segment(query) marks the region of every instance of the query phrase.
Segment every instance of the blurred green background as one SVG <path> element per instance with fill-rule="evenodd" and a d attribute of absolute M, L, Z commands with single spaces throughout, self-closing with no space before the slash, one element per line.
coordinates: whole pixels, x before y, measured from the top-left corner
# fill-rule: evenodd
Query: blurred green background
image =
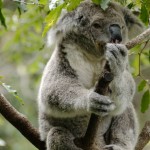
<path fill-rule="evenodd" d="M 4 87 L 0 86 L 0 93 L 3 93 L 8 99 L 13 106 L 20 112 L 27 116 L 28 118 L 35 127 L 38 128 L 37 109 L 37 104 L 36 100 L 41 77 L 44 67 L 52 52 L 50 49 L 46 48 L 45 44 L 46 38 L 41 36 L 45 25 L 44 22 L 45 17 L 49 12 L 48 6 L 44 6 L 35 4 L 29 4 L 19 3 L 9 0 L 3 0 L 3 6 L 1 10 L 5 18 L 5 23 L 7 28 L 1 25 L 0 28 L 0 81 L 12 86 L 12 88 L 17 90 L 19 96 L 23 99 L 24 105 L 21 103 L 13 96 L 6 91 Z M 0 150 L 35 150 L 37 149 L 21 135 L 11 124 L 0 115 Z M 144 76 L 144 80 L 150 78 L 149 51 L 150 51 L 148 42 L 148 46 L 145 48 L 141 57 L 141 69 Z M 142 91 L 143 92 L 137 92 L 137 96 L 134 102 L 138 112 L 141 124 L 141 128 L 143 126 L 145 121 L 149 119 L 149 110 L 145 113 L 141 113 L 140 109 L 141 99 L 143 94 L 147 89 L 146 85 Z M 133 50 L 136 54 L 131 55 L 131 59 L 132 71 L 135 76 L 137 75 L 139 70 L 138 51 L 141 48 L 138 46 Z M 140 77 L 135 77 L 137 83 L 141 82 L 143 79 Z M 31 0 L 27 2 L 32 2 Z"/>

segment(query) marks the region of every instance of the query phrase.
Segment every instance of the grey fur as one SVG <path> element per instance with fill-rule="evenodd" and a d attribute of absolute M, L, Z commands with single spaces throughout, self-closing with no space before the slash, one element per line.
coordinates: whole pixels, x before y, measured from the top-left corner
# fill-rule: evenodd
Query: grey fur
<path fill-rule="evenodd" d="M 138 131 L 137 119 L 132 105 L 132 101 L 135 89 L 135 85 L 132 77 L 128 70 L 128 61 L 127 48 L 123 45 L 128 39 L 128 33 L 134 29 L 137 30 L 142 31 L 142 24 L 127 10 L 115 3 L 110 3 L 109 7 L 105 12 L 99 7 L 88 1 L 81 3 L 77 9 L 68 13 L 63 13 L 55 26 L 49 31 L 48 40 L 49 44 L 54 51 L 44 70 L 41 83 L 38 97 L 39 115 L 39 128 L 42 140 L 46 141 L 47 145 L 47 150 L 82 150 L 75 146 L 73 142 L 74 138 L 77 137 L 84 136 L 89 120 L 91 112 L 104 117 L 103 122 L 100 123 L 99 129 L 97 136 L 96 144 L 100 149 L 104 148 L 110 148 L 114 150 L 134 150 L 137 139 Z M 105 65 L 106 60 L 108 61 L 111 69 L 115 76 L 114 79 L 110 85 L 111 93 L 107 96 L 103 96 L 98 94 L 93 91 L 95 85 Z M 121 29 L 123 39 L 122 44 L 104 44 L 110 42 L 110 34 L 107 28 L 112 24 L 118 24 Z M 104 140 L 108 137 L 109 140 Z"/>

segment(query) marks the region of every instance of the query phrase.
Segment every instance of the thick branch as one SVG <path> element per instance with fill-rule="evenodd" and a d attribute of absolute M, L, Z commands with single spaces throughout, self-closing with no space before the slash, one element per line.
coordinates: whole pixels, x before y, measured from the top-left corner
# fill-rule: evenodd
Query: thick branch
<path fill-rule="evenodd" d="M 7 100 L 1 93 L 0 95 L 0 112 L 5 118 L 7 120 L 16 128 L 21 132 L 21 135 L 22 133 L 24 137 L 25 137 L 36 147 L 41 150 L 44 150 L 45 144 L 44 142 L 40 141 L 39 134 L 38 130 L 34 128 L 24 115 L 18 112 Z"/>
<path fill-rule="evenodd" d="M 40 150 L 45 150 L 45 143 L 41 141 L 40 142 L 39 134 L 38 130 L 34 128 L 28 120 L 11 105 L 1 93 L 0 96 L 0 112 L 6 119 L 7 120 L 22 133 L 22 135 L 28 139 L 32 144 Z M 142 150 L 143 148 L 147 143 L 150 139 L 149 129 L 150 127 L 150 123 L 148 122 L 143 129 L 141 134 L 140 134 L 138 143 L 136 147 L 136 150 Z M 147 30 L 126 44 L 126 45 L 128 49 L 132 48 L 136 45 L 140 43 L 150 35 L 150 29 L 147 29 Z M 90 129 L 90 132 L 94 132 L 93 131 L 93 129 Z M 94 118 L 96 123 L 97 118 Z M 97 130 L 98 129 L 94 129 L 96 132 Z M 97 124 L 96 126 L 93 128 L 96 128 Z M 106 84 L 102 85 L 105 86 L 105 85 Z"/>
<path fill-rule="evenodd" d="M 127 48 L 130 49 L 139 44 L 141 44 L 142 41 L 148 38 L 150 38 L 150 28 L 149 28 L 135 38 L 128 42 L 126 45 Z"/>
<path fill-rule="evenodd" d="M 145 124 L 144 128 L 142 130 L 141 134 L 139 135 L 138 142 L 136 146 L 135 150 L 142 150 L 145 146 L 150 140 L 150 121 L 147 121 Z"/>

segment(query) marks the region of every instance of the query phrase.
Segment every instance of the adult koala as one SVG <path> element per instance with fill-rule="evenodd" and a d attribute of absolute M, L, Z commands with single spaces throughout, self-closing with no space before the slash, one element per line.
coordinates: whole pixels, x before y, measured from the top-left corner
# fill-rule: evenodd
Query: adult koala
<path fill-rule="evenodd" d="M 74 11 L 63 14 L 55 26 L 50 31 L 48 37 L 49 43 L 54 50 L 50 60 L 47 64 L 44 71 L 38 97 L 39 113 L 39 122 L 41 139 L 46 142 L 47 150 L 82 150 L 74 144 L 74 138 L 83 136 L 85 134 L 91 113 L 93 113 L 104 117 L 103 123 L 100 123 L 99 130 L 97 134 L 97 139 L 95 143 L 99 149 L 105 147 L 115 150 L 133 150 L 137 140 L 138 132 L 137 121 L 132 102 L 135 89 L 135 85 L 132 77 L 128 70 L 129 67 L 127 49 L 123 44 L 128 40 L 128 36 L 138 34 L 138 31 L 142 31 L 142 25 L 134 15 L 128 10 L 115 3 L 110 3 L 108 8 L 104 11 L 98 6 L 89 1 L 85 1 L 76 9 Z M 105 67 L 106 59 L 109 64 L 111 71 L 114 75 L 114 79 L 111 83 L 109 96 L 100 95 L 94 92 L 94 88 L 99 76 Z M 109 141 L 105 141 L 105 136 L 109 135 Z"/>

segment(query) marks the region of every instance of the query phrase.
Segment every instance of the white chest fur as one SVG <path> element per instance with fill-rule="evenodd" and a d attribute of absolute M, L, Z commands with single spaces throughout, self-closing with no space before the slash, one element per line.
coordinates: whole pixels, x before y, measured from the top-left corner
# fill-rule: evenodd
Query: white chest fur
<path fill-rule="evenodd" d="M 79 82 L 83 84 L 84 87 L 88 89 L 92 88 L 95 84 L 95 83 L 98 79 L 98 78 L 102 71 L 102 69 L 105 63 L 104 59 L 100 58 L 96 58 L 92 56 L 91 56 L 90 60 L 87 56 L 86 57 L 82 50 L 78 49 L 80 48 L 74 45 L 75 46 L 73 46 L 69 44 L 68 43 L 65 47 L 64 52 L 66 52 L 67 53 L 66 58 L 67 58 L 69 62 L 71 67 L 75 70 L 78 76 Z"/>

